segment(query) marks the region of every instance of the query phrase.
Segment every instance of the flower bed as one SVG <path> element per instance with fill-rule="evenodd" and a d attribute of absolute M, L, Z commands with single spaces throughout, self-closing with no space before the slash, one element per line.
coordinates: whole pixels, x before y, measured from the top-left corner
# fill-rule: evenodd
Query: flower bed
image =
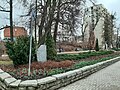
<path fill-rule="evenodd" d="M 73 53 L 73 55 L 69 54 L 59 54 L 57 57 L 57 59 L 58 61 L 63 60 L 77 60 L 84 59 L 88 58 L 92 56 L 97 56 L 106 55 L 114 53 L 113 51 L 100 51 L 98 52 L 89 52 L 79 53 L 78 55 L 74 55 Z"/>
<path fill-rule="evenodd" d="M 16 79 L 7 73 L 0 69 L 0 90 L 56 90 L 61 87 L 64 86 L 65 86 L 78 80 L 86 77 L 97 71 L 99 71 L 99 70 L 104 68 L 120 60 L 120 57 L 117 57 L 106 61 L 100 62 L 96 64 L 87 66 L 82 68 L 70 71 L 60 74 L 50 76 L 45 78 L 40 79 L 28 80 L 24 80 L 26 81 Z"/>
<path fill-rule="evenodd" d="M 80 68 L 84 66 L 90 65 L 103 61 L 113 58 L 114 57 L 110 57 L 113 56 L 115 57 L 119 55 L 119 53 L 108 53 L 108 55 L 101 55 L 95 56 L 92 54 L 91 53 L 92 57 L 86 58 L 87 59 L 72 60 L 58 61 L 60 62 L 56 61 L 52 61 L 48 60 L 48 61 L 43 63 L 33 62 L 31 65 L 31 76 L 28 77 L 28 67 L 27 63 L 26 65 L 21 65 L 16 68 L 15 68 L 12 66 L 1 66 L 2 69 L 7 72 L 13 76 L 17 79 L 25 80 L 30 79 L 35 79 L 42 78 L 47 76 L 51 76 L 52 75 L 66 72 L 72 70 Z"/>

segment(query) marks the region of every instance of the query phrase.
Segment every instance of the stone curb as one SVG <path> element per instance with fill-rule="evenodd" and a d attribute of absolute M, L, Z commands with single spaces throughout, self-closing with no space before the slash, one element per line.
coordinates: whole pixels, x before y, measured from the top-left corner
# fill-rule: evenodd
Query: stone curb
<path fill-rule="evenodd" d="M 60 74 L 53 75 L 45 78 L 34 80 L 24 80 L 26 81 L 18 80 L 16 79 L 7 73 L 0 69 L 0 90 L 54 90 L 59 88 L 63 86 L 65 86 L 76 81 L 86 77 L 97 71 L 102 69 L 118 61 L 119 61 L 120 57 L 118 57 L 105 61 L 97 63 L 97 64 L 86 66 L 82 68 L 71 71 L 70 71 Z"/>

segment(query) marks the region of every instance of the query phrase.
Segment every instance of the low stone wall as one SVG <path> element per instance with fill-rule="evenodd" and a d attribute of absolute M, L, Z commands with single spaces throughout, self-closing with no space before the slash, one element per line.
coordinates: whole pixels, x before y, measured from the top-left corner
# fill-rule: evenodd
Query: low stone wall
<path fill-rule="evenodd" d="M 112 59 L 102 62 L 100 62 L 96 64 L 88 66 L 86 66 L 82 68 L 71 71 L 64 73 L 50 76 L 45 78 L 34 80 L 26 80 L 24 81 L 18 80 L 13 77 L 7 73 L 0 69 L 0 90 L 54 90 L 67 85 L 83 78 L 90 75 L 91 74 L 95 72 L 112 64 L 118 61 L 119 61 L 120 57 L 115 57 L 117 58 Z"/>

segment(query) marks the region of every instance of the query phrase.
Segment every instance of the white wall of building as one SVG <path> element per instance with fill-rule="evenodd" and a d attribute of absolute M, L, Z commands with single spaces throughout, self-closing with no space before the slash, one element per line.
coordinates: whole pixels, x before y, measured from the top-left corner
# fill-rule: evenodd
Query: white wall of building
<path fill-rule="evenodd" d="M 95 27 L 94 32 L 95 38 L 98 38 L 100 48 L 101 47 L 102 48 L 104 44 L 104 39 L 103 34 L 104 36 L 104 29 L 103 31 L 104 27 L 104 19 L 106 14 L 110 15 L 109 14 L 109 13 L 106 8 L 104 8 L 102 4 L 100 4 L 93 6 L 93 8 L 92 10 L 90 6 L 88 9 L 89 14 L 88 12 L 86 15 L 86 16 L 90 16 L 86 19 L 85 23 L 86 21 L 88 24 L 87 28 L 85 30 L 85 34 L 84 39 L 87 43 L 89 39 L 89 35 L 90 25 L 92 25 L 92 16 L 91 12 L 93 9 L 93 15 L 94 25 L 97 20 L 98 17 L 98 22 L 96 26 Z M 86 23 L 85 24 L 86 26 Z"/>

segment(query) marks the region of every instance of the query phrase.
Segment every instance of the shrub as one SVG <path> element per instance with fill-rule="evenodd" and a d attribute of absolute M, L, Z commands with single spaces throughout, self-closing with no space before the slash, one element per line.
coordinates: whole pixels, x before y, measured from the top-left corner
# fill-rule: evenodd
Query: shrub
<path fill-rule="evenodd" d="M 112 50 L 119 51 L 120 51 L 120 48 L 112 48 Z"/>
<path fill-rule="evenodd" d="M 29 46 L 30 42 L 29 37 L 23 36 L 22 37 L 18 37 L 15 42 L 8 42 L 10 41 L 6 42 L 7 53 L 9 56 L 11 60 L 13 60 L 14 67 L 15 66 L 25 64 L 27 64 L 29 61 Z M 32 44 L 32 51 L 31 60 L 34 61 L 36 60 L 35 46 L 34 41 L 33 39 Z"/>
<path fill-rule="evenodd" d="M 96 43 L 95 50 L 98 51 L 99 51 L 99 48 L 98 39 L 96 39 Z"/>
<path fill-rule="evenodd" d="M 76 63 L 73 67 L 73 69 L 78 69 L 83 67 L 86 66 L 92 65 L 97 63 L 100 62 L 108 60 L 114 58 L 116 56 L 113 57 L 110 56 L 96 60 L 89 61 L 85 62 L 85 61 L 78 63 Z"/>
<path fill-rule="evenodd" d="M 47 52 L 47 59 L 55 60 L 56 58 L 57 53 L 55 47 L 55 43 L 52 37 L 53 36 L 49 34 L 49 36 L 48 34 L 46 40 Z"/>
<path fill-rule="evenodd" d="M 95 56 L 106 55 L 114 53 L 113 51 L 100 51 L 98 52 L 87 52 L 81 53 L 77 55 L 73 54 L 74 55 L 66 54 L 61 54 L 57 55 L 57 59 L 58 61 L 61 60 L 78 60 L 88 58 L 91 56 Z"/>

